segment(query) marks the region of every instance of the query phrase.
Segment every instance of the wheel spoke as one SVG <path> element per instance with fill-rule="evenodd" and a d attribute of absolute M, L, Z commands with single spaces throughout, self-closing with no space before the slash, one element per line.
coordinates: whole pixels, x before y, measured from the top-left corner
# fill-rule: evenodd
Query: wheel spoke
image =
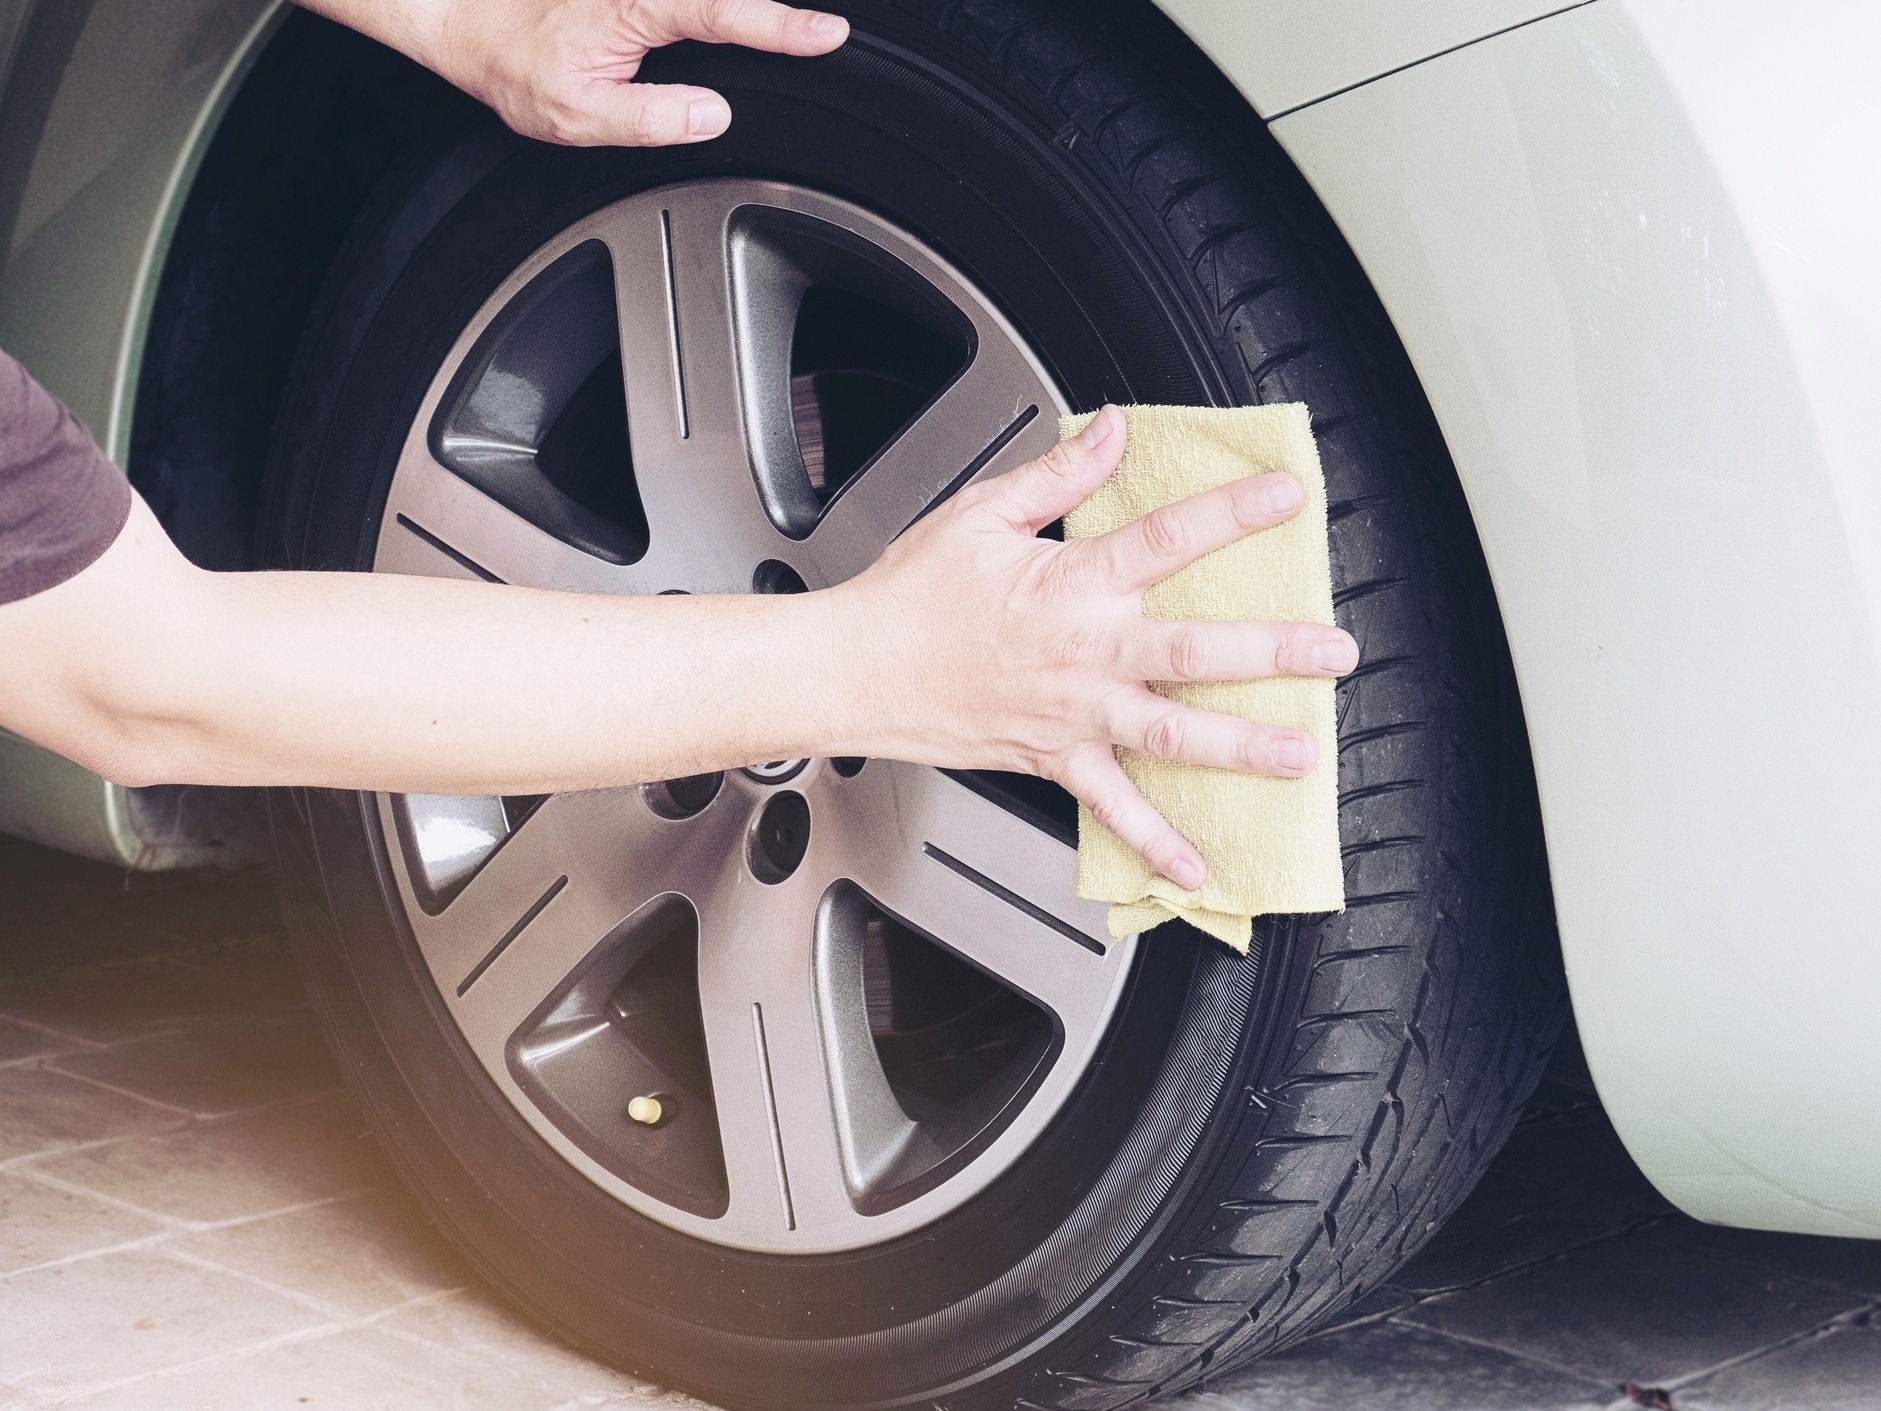
<path fill-rule="evenodd" d="M 710 187 L 661 199 L 659 193 L 622 204 L 598 218 L 597 231 L 613 254 L 629 427 L 636 476 L 651 535 L 648 554 L 635 569 L 654 591 L 742 592 L 751 590 L 753 569 L 787 543 L 763 513 L 753 481 L 738 393 L 739 373 L 730 291 L 727 222 L 735 201 Z"/>
<path fill-rule="evenodd" d="M 510 1037 L 605 937 L 652 899 L 667 892 L 693 890 L 722 865 L 727 845 L 721 834 L 740 820 L 716 809 L 677 824 L 654 816 L 635 788 L 562 794 L 548 798 L 437 917 L 413 915 L 413 930 L 441 991 L 453 1006 L 474 1049 L 498 1062 Z"/>
<path fill-rule="evenodd" d="M 840 786 L 849 798 L 841 811 L 845 873 L 885 909 L 1054 1011 L 1069 1030 L 1091 1021 L 1108 990 L 1117 948 L 1107 948 L 1106 907 L 1076 897 L 1076 851 L 936 770 L 888 761 L 872 761 L 859 777 Z"/>
<path fill-rule="evenodd" d="M 832 1230 L 857 1219 L 845 1194 L 817 1025 L 810 956 L 821 889 L 816 879 L 820 870 L 807 860 L 805 867 L 785 883 L 768 887 L 746 874 L 731 876 L 700 903 L 700 996 L 731 1197 L 727 1223 L 777 1235 L 786 1230 Z"/>
<path fill-rule="evenodd" d="M 974 480 L 1001 473 L 1048 450 L 1057 437 L 1057 404 L 1032 365 L 1009 342 L 983 340 L 970 367 L 833 500 L 806 546 L 817 579 L 829 585 L 857 575 L 876 560 L 887 544 L 942 498 Z"/>
<path fill-rule="evenodd" d="M 373 570 L 419 576 L 475 579 L 578 592 L 625 592 L 632 569 L 612 564 L 569 545 L 494 500 L 435 460 L 421 436 L 413 435 L 402 456 L 380 528 Z"/>

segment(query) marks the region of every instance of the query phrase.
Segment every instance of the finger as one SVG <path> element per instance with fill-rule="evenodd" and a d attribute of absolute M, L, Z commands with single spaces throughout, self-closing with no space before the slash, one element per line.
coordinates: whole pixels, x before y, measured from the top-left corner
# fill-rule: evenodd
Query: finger
<path fill-rule="evenodd" d="M 1061 442 L 1039 458 L 985 483 L 985 493 L 976 503 L 1011 527 L 1031 535 L 1084 501 L 1113 473 L 1123 452 L 1126 434 L 1123 416 L 1115 406 L 1105 405 L 1076 437 Z"/>
<path fill-rule="evenodd" d="M 1086 542 L 1081 551 L 1104 557 L 1115 580 L 1130 589 L 1142 589 L 1165 578 L 1208 553 L 1252 533 L 1269 529 L 1292 518 L 1305 503 L 1305 491 L 1294 475 L 1278 472 L 1244 478 L 1159 508 L 1128 525 Z"/>
<path fill-rule="evenodd" d="M 727 101 L 713 90 L 686 85 L 662 85 L 597 79 L 579 128 L 571 125 L 557 135 L 569 145 L 665 146 L 705 141 L 724 133 L 732 116 Z"/>
<path fill-rule="evenodd" d="M 1135 675 L 1145 681 L 1242 681 L 1281 675 L 1321 677 L 1345 675 L 1357 666 L 1359 655 L 1357 642 L 1342 629 L 1317 624 L 1258 621 L 1187 622 L 1149 621 L 1133 632 L 1126 659 Z"/>
<path fill-rule="evenodd" d="M 1131 782 L 1110 750 L 1098 748 L 1073 756 L 1058 781 L 1091 810 L 1096 820 L 1177 885 L 1194 891 L 1206 881 L 1206 867 L 1199 851 L 1150 804 Z"/>
<path fill-rule="evenodd" d="M 686 37 L 714 42 L 727 42 L 783 54 L 810 56 L 826 53 L 845 43 L 849 33 L 848 21 L 837 15 L 785 5 L 768 0 L 697 0 L 676 26 Z"/>
<path fill-rule="evenodd" d="M 1232 771 L 1278 777 L 1298 777 L 1310 773 L 1318 761 L 1318 744 L 1310 734 L 1292 728 L 1255 722 L 1174 703 L 1146 689 L 1132 695 L 1112 711 L 1111 730 L 1115 743 L 1160 758 Z"/>

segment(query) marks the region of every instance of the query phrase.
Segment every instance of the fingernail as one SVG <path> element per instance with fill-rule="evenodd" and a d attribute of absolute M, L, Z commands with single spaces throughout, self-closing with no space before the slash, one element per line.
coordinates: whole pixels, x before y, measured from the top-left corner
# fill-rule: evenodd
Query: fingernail
<path fill-rule="evenodd" d="M 1181 886 L 1190 890 L 1199 889 L 1205 880 L 1205 870 L 1201 864 L 1191 859 L 1180 859 L 1171 863 L 1168 872 L 1171 878 Z"/>
<path fill-rule="evenodd" d="M 1283 737 L 1273 742 L 1270 747 L 1270 759 L 1276 768 L 1289 773 L 1303 773 L 1312 766 L 1314 751 L 1310 741 L 1302 737 Z"/>
<path fill-rule="evenodd" d="M 1313 647 L 1313 663 L 1317 669 L 1328 673 L 1343 674 L 1353 669 L 1357 663 L 1357 644 L 1349 638 L 1341 637 L 1321 641 Z"/>
<path fill-rule="evenodd" d="M 846 21 L 840 17 L 832 14 L 822 13 L 814 16 L 810 22 L 810 28 L 818 37 L 826 39 L 839 39 L 845 36 L 848 28 Z"/>
<path fill-rule="evenodd" d="M 1277 515 L 1290 513 L 1296 510 L 1304 503 L 1305 495 L 1303 486 L 1292 475 L 1275 474 L 1268 477 L 1261 491 L 1261 500 L 1266 510 L 1271 514 Z"/>
<path fill-rule="evenodd" d="M 714 98 L 703 98 L 693 101 L 688 107 L 689 132 L 692 137 L 701 138 L 716 136 L 729 125 L 730 115 L 728 107 L 722 100 Z"/>
<path fill-rule="evenodd" d="M 1106 442 L 1110 433 L 1110 419 L 1104 410 L 1100 411 L 1084 429 L 1077 438 L 1080 445 L 1087 449 L 1095 449 Z"/>

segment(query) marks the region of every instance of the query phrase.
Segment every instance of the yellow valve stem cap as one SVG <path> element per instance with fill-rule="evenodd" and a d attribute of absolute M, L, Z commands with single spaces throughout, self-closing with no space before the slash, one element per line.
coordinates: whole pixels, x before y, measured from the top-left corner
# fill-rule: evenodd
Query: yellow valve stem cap
<path fill-rule="evenodd" d="M 642 1095 L 631 1098 L 627 1106 L 627 1114 L 633 1121 L 648 1126 L 656 1126 L 661 1123 L 667 1114 L 666 1104 L 658 1096 Z"/>

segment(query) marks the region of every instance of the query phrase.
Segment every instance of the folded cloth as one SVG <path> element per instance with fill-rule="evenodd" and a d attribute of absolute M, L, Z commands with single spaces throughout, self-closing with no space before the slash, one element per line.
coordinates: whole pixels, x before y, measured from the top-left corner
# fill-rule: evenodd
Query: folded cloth
<path fill-rule="evenodd" d="M 1344 889 L 1338 826 L 1334 682 L 1324 678 L 1276 677 L 1246 682 L 1152 684 L 1161 695 L 1192 706 L 1309 731 L 1322 747 L 1317 767 L 1302 778 L 1273 778 L 1180 763 L 1119 748 L 1119 762 L 1148 800 L 1200 849 L 1209 873 L 1203 887 L 1193 892 L 1162 876 L 1079 806 L 1079 896 L 1112 903 L 1108 925 L 1117 939 L 1178 917 L 1245 953 L 1256 914 L 1343 911 Z M 1263 619 L 1333 624 L 1325 486 L 1305 404 L 1236 408 L 1126 407 L 1128 438 L 1120 466 L 1107 483 L 1065 518 L 1068 537 L 1097 536 L 1134 521 L 1157 507 L 1252 474 L 1288 470 L 1305 486 L 1306 504 L 1292 520 L 1212 552 L 1146 591 L 1142 609 L 1146 617 L 1181 620 Z M 1060 436 L 1072 437 L 1092 419 L 1088 415 L 1063 418 Z"/>

